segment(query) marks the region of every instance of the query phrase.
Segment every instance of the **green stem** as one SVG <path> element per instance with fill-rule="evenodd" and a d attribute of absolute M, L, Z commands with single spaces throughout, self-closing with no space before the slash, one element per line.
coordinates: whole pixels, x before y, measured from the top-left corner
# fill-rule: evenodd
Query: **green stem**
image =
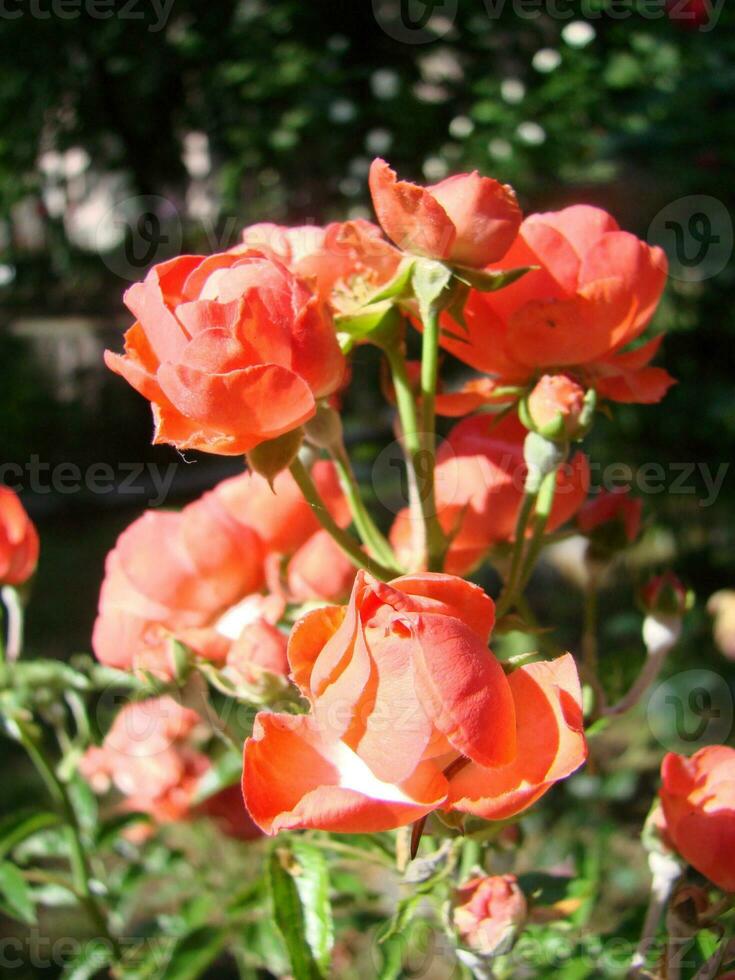
<path fill-rule="evenodd" d="M 427 434 L 420 429 L 416 403 L 407 373 L 405 356 L 396 342 L 384 348 L 390 366 L 407 459 L 412 475 L 409 484 L 415 487 L 424 527 L 424 539 L 428 568 L 440 571 L 447 543 L 436 512 L 434 477 L 434 460 L 435 440 L 432 420 L 432 450 L 425 447 L 422 437 Z"/>
<path fill-rule="evenodd" d="M 47 759 L 39 742 L 33 735 L 27 726 L 18 723 L 20 740 L 40 775 L 51 797 L 61 809 L 65 822 L 70 851 L 70 860 L 74 889 L 100 936 L 106 939 L 110 944 L 116 959 L 121 959 L 122 951 L 118 942 L 110 930 L 106 915 L 91 888 L 92 873 L 82 838 L 82 833 L 74 807 L 65 785 L 58 777 L 51 762 Z"/>
<path fill-rule="evenodd" d="M 308 471 L 297 456 L 290 465 L 290 471 L 303 495 L 322 526 L 356 567 L 365 569 L 385 582 L 401 574 L 397 569 L 385 566 L 370 558 L 361 548 L 359 542 L 337 524 L 324 503 Z"/>
<path fill-rule="evenodd" d="M 598 661 L 597 628 L 598 616 L 598 597 L 599 593 L 597 576 L 591 575 L 585 589 L 582 643 L 582 672 L 584 678 L 590 686 L 595 696 L 595 708 L 598 715 L 605 712 L 607 704 L 606 694 L 603 686 L 599 678 Z"/>
<path fill-rule="evenodd" d="M 427 504 L 423 510 L 425 518 L 428 512 L 432 517 L 426 528 L 428 570 L 433 571 L 442 570 L 445 548 L 444 536 L 436 518 L 435 487 L 436 435 L 435 427 L 436 421 L 435 404 L 438 376 L 440 321 L 440 310 L 434 306 L 430 306 L 423 321 L 422 357 L 421 366 L 421 401 L 422 409 L 421 434 L 426 455 L 426 472 L 425 487 L 422 492 L 422 503 L 425 496 Z"/>
<path fill-rule="evenodd" d="M 537 493 L 525 492 L 523 498 L 516 522 L 513 553 L 511 560 L 511 566 L 505 586 L 497 602 L 496 613 L 498 619 L 513 608 L 517 599 L 519 579 L 521 571 L 527 529 L 533 509 L 537 499 Z"/>
<path fill-rule="evenodd" d="M 524 592 L 545 542 L 545 532 L 555 497 L 557 471 L 555 469 L 544 477 L 539 490 L 534 516 L 534 527 L 531 539 L 524 561 L 519 584 L 519 591 Z"/>
<path fill-rule="evenodd" d="M 354 524 L 363 542 L 376 560 L 386 565 L 396 565 L 396 559 L 391 546 L 374 522 L 364 503 L 357 480 L 344 445 L 340 444 L 333 449 L 331 454 L 340 479 L 341 485 L 349 504 Z"/>

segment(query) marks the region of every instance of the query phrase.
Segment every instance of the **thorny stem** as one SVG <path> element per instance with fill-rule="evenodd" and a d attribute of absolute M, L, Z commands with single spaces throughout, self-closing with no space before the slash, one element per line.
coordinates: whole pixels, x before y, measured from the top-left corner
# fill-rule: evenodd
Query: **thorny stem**
<path fill-rule="evenodd" d="M 398 570 L 383 565 L 371 558 L 362 550 L 358 541 L 340 527 L 335 521 L 320 496 L 304 464 L 297 456 L 290 465 L 290 471 L 303 495 L 322 526 L 331 536 L 335 542 L 357 567 L 365 569 L 383 581 L 387 581 L 399 574 Z"/>

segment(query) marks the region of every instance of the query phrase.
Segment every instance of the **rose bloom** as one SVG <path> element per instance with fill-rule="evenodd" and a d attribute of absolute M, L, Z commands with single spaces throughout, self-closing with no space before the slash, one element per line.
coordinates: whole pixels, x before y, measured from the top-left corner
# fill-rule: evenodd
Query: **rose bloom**
<path fill-rule="evenodd" d="M 104 664 L 126 670 L 145 668 L 165 678 L 174 675 L 170 638 L 175 636 L 207 660 L 223 662 L 229 646 L 228 638 L 212 629 L 219 616 L 263 584 L 263 545 L 256 531 L 232 518 L 214 490 L 178 512 L 148 511 L 124 530 L 107 558 L 92 641 L 95 655 Z"/>
<path fill-rule="evenodd" d="M 517 235 L 522 215 L 512 188 L 475 172 L 453 176 L 425 188 L 400 179 L 383 159 L 375 159 L 370 168 L 369 185 L 375 212 L 386 235 L 402 249 L 421 256 L 469 267 L 482 267 L 502 259 Z"/>
<path fill-rule="evenodd" d="M 674 849 L 693 867 L 724 891 L 735 892 L 735 749 L 721 744 L 703 747 L 689 758 L 673 753 L 666 754 L 661 767 L 662 784 L 660 798 L 666 825 L 665 837 Z"/>
<path fill-rule="evenodd" d="M 402 259 L 401 253 L 385 239 L 377 226 L 365 220 L 357 220 L 329 224 L 325 227 L 313 226 L 286 227 L 271 223 L 261 223 L 244 228 L 242 236 L 245 247 L 259 249 L 280 261 L 293 273 L 308 283 L 319 297 L 330 305 L 334 313 L 348 313 L 363 305 L 379 288 L 393 278 Z"/>
<path fill-rule="evenodd" d="M 28 516 L 16 493 L 8 487 L 0 485 L 0 585 L 19 586 L 29 579 L 35 571 L 39 554 L 39 540 L 35 527 Z"/>
<path fill-rule="evenodd" d="M 508 384 L 526 384 L 550 368 L 572 369 L 582 385 L 595 388 L 603 398 L 621 402 L 659 402 L 674 380 L 662 369 L 648 366 L 661 343 L 661 337 L 633 350 L 623 350 L 641 335 L 653 316 L 665 284 L 668 266 L 664 252 L 619 229 L 614 219 L 603 210 L 582 204 L 556 212 L 532 215 L 525 220 L 513 245 L 495 269 L 540 266 L 505 288 L 494 292 L 471 291 L 464 309 L 465 327 L 448 319 L 441 343 L 458 358 Z"/>
<path fill-rule="evenodd" d="M 286 585 L 285 594 L 291 602 L 306 602 L 316 600 L 322 600 L 330 602 L 342 602 L 348 599 L 356 574 L 356 568 L 336 544 L 327 531 L 322 530 L 315 533 L 298 550 L 289 561 L 286 570 Z"/>
<path fill-rule="evenodd" d="M 316 296 L 282 264 L 260 253 L 235 250 L 206 257 L 185 256 L 154 266 L 143 281 L 134 285 L 125 293 L 125 303 L 138 320 L 125 334 L 125 356 L 105 352 L 106 364 L 152 402 L 155 424 L 154 442 L 227 455 L 241 455 L 265 441 L 291 431 L 313 416 L 317 399 L 331 395 L 342 383 L 346 367 L 329 314 Z"/>
<path fill-rule="evenodd" d="M 117 715 L 101 746 L 88 748 L 79 765 L 79 771 L 97 793 L 107 792 L 112 786 L 124 797 L 123 809 L 148 814 L 158 823 L 176 822 L 188 816 L 201 778 L 212 765 L 207 757 L 196 748 L 196 730 L 202 727 L 202 720 L 196 712 L 181 705 L 168 696 L 138 702 L 126 704 Z"/>
<path fill-rule="evenodd" d="M 376 832 L 409 824 L 438 808 L 471 813 L 489 819 L 505 819 L 528 807 L 558 780 L 572 773 L 585 759 L 580 686 L 573 659 L 568 654 L 552 662 L 529 664 L 506 675 L 486 645 L 494 617 L 494 603 L 478 586 L 441 572 L 404 576 L 386 585 L 359 571 L 348 607 L 328 606 L 307 613 L 294 625 L 287 650 L 293 679 L 309 702 L 309 715 L 259 714 L 244 750 L 243 793 L 252 819 L 269 835 L 285 829 L 310 828 L 341 832 Z"/>
<path fill-rule="evenodd" d="M 438 451 L 435 481 L 437 515 L 443 529 L 451 538 L 445 562 L 445 570 L 460 575 L 465 574 L 478 564 L 491 546 L 513 540 L 527 471 L 523 456 L 523 443 L 527 432 L 516 416 L 509 415 L 499 421 L 491 415 L 484 414 L 462 420 L 452 429 Z M 569 520 L 585 499 L 589 482 L 589 469 L 586 456 L 580 452 L 559 470 L 555 498 L 548 526 L 551 532 Z M 405 510 L 398 513 L 389 537 L 401 560 L 411 564 L 413 527 L 409 512 Z"/>
<path fill-rule="evenodd" d="M 171 641 L 175 638 L 188 646 L 196 656 L 220 666 L 231 663 L 234 672 L 252 682 L 264 671 L 286 676 L 285 648 L 276 656 L 271 643 L 259 649 L 254 637 L 264 639 L 281 616 L 287 601 L 335 600 L 348 593 L 354 574 L 351 568 L 349 582 L 344 557 L 319 547 L 319 522 L 288 472 L 277 475 L 272 489 L 262 476 L 248 472 L 224 481 L 179 512 L 149 511 L 135 521 L 122 533 L 108 556 L 93 635 L 93 649 L 99 661 L 122 670 L 146 670 L 166 679 L 175 675 Z M 311 473 L 336 521 L 344 526 L 349 522 L 349 511 L 332 462 L 318 461 Z M 284 556 L 291 557 L 287 574 L 294 592 L 278 587 L 272 595 L 260 595 L 268 568 L 280 564 Z M 241 638 L 243 631 L 254 623 L 260 626 Z M 319 557 L 329 562 L 320 576 Z M 248 655 L 252 661 L 252 670 L 244 667 Z"/>
<path fill-rule="evenodd" d="M 471 949 L 481 955 L 498 955 L 507 950 L 527 915 L 527 905 L 525 897 L 514 874 L 475 877 L 463 885 L 456 892 L 453 910 L 454 925 L 463 943 Z"/>

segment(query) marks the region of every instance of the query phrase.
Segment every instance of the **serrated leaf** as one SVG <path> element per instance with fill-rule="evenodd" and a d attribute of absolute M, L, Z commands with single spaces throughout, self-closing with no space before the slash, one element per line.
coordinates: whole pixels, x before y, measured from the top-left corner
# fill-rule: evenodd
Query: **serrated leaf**
<path fill-rule="evenodd" d="M 284 848 L 273 848 L 268 863 L 268 878 L 272 901 L 274 918 L 286 945 L 294 980 L 323 980 L 323 976 L 315 959 L 310 945 L 307 940 L 305 915 L 300 896 L 293 874 L 287 868 L 293 860 L 292 853 Z"/>
<path fill-rule="evenodd" d="M 0 860 L 8 854 L 21 842 L 41 831 L 59 825 L 61 821 L 58 815 L 51 812 L 31 812 L 26 811 L 5 817 L 0 823 Z"/>
<path fill-rule="evenodd" d="M 32 925 L 36 923 L 35 907 L 30 887 L 17 867 L 9 862 L 1 862 L 0 867 L 0 894 L 4 901 L 5 906 L 11 916 L 27 924 Z"/>

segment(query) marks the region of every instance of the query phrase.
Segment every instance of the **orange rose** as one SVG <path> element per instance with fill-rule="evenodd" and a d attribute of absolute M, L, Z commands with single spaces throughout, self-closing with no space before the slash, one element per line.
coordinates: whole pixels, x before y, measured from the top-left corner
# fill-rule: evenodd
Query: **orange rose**
<path fill-rule="evenodd" d="M 527 916 L 527 905 L 525 897 L 514 874 L 472 878 L 457 890 L 453 912 L 453 923 L 464 944 L 474 951 L 484 956 L 499 955 L 507 949 Z"/>
<path fill-rule="evenodd" d="M 352 221 L 329 224 L 325 227 L 311 226 L 285 227 L 270 223 L 260 223 L 244 229 L 242 236 L 245 247 L 259 249 L 273 256 L 289 268 L 292 272 L 312 285 L 316 294 L 338 313 L 347 313 L 362 305 L 369 296 L 394 276 L 402 258 L 401 253 L 386 241 L 379 228 L 370 222 L 360 219 Z"/>
<path fill-rule="evenodd" d="M 208 256 L 183 256 L 153 267 L 143 282 L 134 284 L 125 295 L 125 303 L 138 320 L 126 334 L 124 357 L 106 351 L 106 364 L 152 402 L 155 422 L 154 442 L 227 455 L 238 455 L 298 427 L 316 412 L 316 399 L 331 395 L 341 384 L 346 366 L 331 322 L 319 300 L 281 264 L 259 253 L 233 251 Z"/>
<path fill-rule="evenodd" d="M 158 823 L 176 822 L 188 816 L 201 778 L 212 764 L 195 746 L 195 731 L 203 722 L 195 711 L 181 705 L 168 696 L 125 705 L 115 718 L 101 746 L 88 749 L 79 765 L 79 771 L 97 793 L 105 793 L 112 785 L 125 798 L 123 809 L 131 811 L 147 813 Z"/>
<path fill-rule="evenodd" d="M 641 335 L 656 309 L 667 277 L 667 262 L 664 252 L 619 229 L 615 219 L 600 209 L 580 204 L 557 212 L 531 215 L 522 224 L 517 238 L 497 268 L 541 266 L 500 291 L 485 293 L 472 290 L 464 309 L 465 327 L 451 323 L 451 332 L 443 333 L 442 344 L 461 360 L 508 383 L 526 383 L 548 368 L 574 368 L 582 385 L 594 387 L 602 397 L 621 402 L 657 402 L 674 381 L 664 370 L 648 366 L 659 346 L 661 337 L 628 353 L 622 349 Z"/>
<path fill-rule="evenodd" d="M 666 754 L 661 767 L 662 786 L 659 793 L 666 825 L 665 837 L 677 852 L 698 871 L 719 887 L 728 892 L 735 891 L 735 749 L 721 744 L 703 747 L 689 758 L 672 753 Z"/>
<path fill-rule="evenodd" d="M 455 577 L 438 573 L 403 576 L 386 585 L 359 571 L 348 607 L 330 606 L 307 613 L 292 629 L 288 653 L 293 679 L 310 703 L 310 715 L 259 714 L 244 753 L 243 791 L 252 818 L 268 834 L 292 828 L 314 828 L 342 832 L 373 832 L 409 824 L 438 808 L 459 810 L 502 819 L 523 809 L 583 762 L 586 750 L 581 727 L 580 687 L 572 657 L 517 669 L 508 677 L 486 646 L 494 615 L 494 604 L 479 587 Z"/>
<path fill-rule="evenodd" d="M 475 566 L 492 545 L 513 540 L 527 471 L 523 455 L 523 442 L 527 432 L 515 415 L 510 415 L 499 421 L 487 413 L 462 420 L 451 431 L 438 451 L 435 475 L 437 512 L 440 524 L 451 539 L 444 569 L 455 574 L 465 574 Z M 580 452 L 575 455 L 569 464 L 562 466 L 557 477 L 557 490 L 548 526 L 553 531 L 569 519 L 585 500 L 589 482 L 589 469 L 586 456 Z M 412 552 L 412 524 L 408 511 L 401 511 L 393 526 L 390 537 L 400 559 L 410 564 Z"/>
<path fill-rule="evenodd" d="M 482 267 L 503 257 L 516 237 L 522 216 L 513 188 L 474 172 L 453 176 L 426 188 L 399 179 L 385 161 L 376 158 L 371 165 L 369 183 L 373 204 L 381 226 L 389 238 L 404 250 L 423 256 L 464 266 Z"/>
<path fill-rule="evenodd" d="M 35 527 L 28 516 L 16 493 L 8 487 L 0 485 L 0 585 L 20 586 L 35 572 L 39 553 L 39 540 Z"/>
<path fill-rule="evenodd" d="M 222 504 L 214 490 L 178 512 L 149 511 L 124 530 L 108 556 L 93 635 L 93 649 L 100 662 L 125 670 L 145 668 L 167 677 L 173 673 L 169 639 L 174 635 L 207 660 L 223 661 L 230 642 L 213 628 L 218 617 L 248 594 L 259 588 L 263 580 L 263 549 L 259 536 L 248 526 L 235 520 Z"/>

